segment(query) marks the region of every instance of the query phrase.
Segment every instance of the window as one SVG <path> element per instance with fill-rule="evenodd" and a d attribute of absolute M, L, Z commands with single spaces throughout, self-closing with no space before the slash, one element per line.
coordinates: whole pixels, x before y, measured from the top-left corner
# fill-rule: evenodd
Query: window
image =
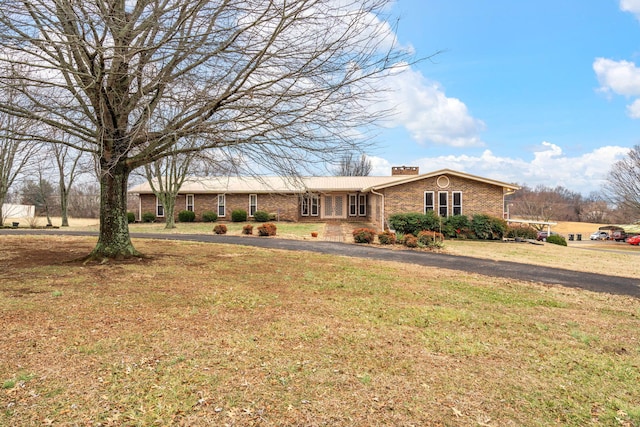
<path fill-rule="evenodd" d="M 217 212 L 219 217 L 224 217 L 225 215 L 225 195 L 223 194 L 219 194 L 218 197 L 218 212 Z"/>
<path fill-rule="evenodd" d="M 358 212 L 358 208 L 357 201 L 358 203 L 358 198 L 356 194 L 349 194 L 349 216 L 356 216 Z"/>
<path fill-rule="evenodd" d="M 156 198 L 156 216 L 159 217 L 164 217 L 164 207 L 163 205 L 157 197 Z"/>
<path fill-rule="evenodd" d="M 186 197 L 186 210 L 189 211 L 194 211 L 194 195 L 192 194 L 187 194 Z"/>
<path fill-rule="evenodd" d="M 252 218 L 257 210 L 257 194 L 250 194 L 249 197 L 249 216 Z"/>
<path fill-rule="evenodd" d="M 428 211 L 432 211 L 435 209 L 434 202 L 434 192 L 430 191 L 426 191 L 428 192 L 425 192 L 425 205 L 424 207 L 425 213 Z"/>
<path fill-rule="evenodd" d="M 319 200 L 318 196 L 314 195 L 306 195 L 302 197 L 301 210 L 301 216 L 319 216 Z"/>
<path fill-rule="evenodd" d="M 446 192 L 438 192 L 438 197 L 439 201 L 438 212 L 439 216 L 443 217 L 447 217 L 448 215 L 448 192 L 444 191 Z"/>
<path fill-rule="evenodd" d="M 358 197 L 358 202 L 359 208 L 358 215 L 361 216 L 366 216 L 367 208 L 366 210 L 367 204 L 367 195 L 365 194 L 360 194 Z"/>
<path fill-rule="evenodd" d="M 452 205 L 453 211 L 453 215 L 462 215 L 462 192 L 454 192 L 452 193 L 453 199 L 453 207 Z"/>

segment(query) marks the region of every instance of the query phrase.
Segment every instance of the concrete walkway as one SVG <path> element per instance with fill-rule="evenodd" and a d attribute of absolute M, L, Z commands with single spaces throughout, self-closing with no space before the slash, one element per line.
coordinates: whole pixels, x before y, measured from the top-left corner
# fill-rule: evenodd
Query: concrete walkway
<path fill-rule="evenodd" d="M 324 236 L 322 240 L 332 242 L 345 242 L 345 237 L 344 224 L 336 223 L 325 223 Z"/>

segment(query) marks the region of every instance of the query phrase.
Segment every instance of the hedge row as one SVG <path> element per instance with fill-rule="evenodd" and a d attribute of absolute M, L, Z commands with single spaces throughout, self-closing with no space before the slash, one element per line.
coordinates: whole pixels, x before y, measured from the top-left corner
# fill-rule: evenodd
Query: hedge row
<path fill-rule="evenodd" d="M 410 234 L 417 237 L 420 232 L 425 231 L 437 232 L 448 238 L 463 238 L 489 240 L 498 240 L 503 238 L 508 229 L 506 221 L 501 218 L 492 217 L 488 215 L 480 214 L 475 215 L 470 219 L 464 215 L 457 215 L 444 218 L 439 216 L 433 211 L 429 211 L 425 214 L 417 213 L 396 214 L 389 217 L 389 226 L 397 232 L 404 235 Z"/>

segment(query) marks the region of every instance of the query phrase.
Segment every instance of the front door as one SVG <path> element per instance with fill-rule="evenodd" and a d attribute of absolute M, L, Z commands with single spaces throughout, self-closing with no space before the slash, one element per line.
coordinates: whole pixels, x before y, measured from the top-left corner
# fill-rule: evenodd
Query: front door
<path fill-rule="evenodd" d="M 324 195 L 322 199 L 322 218 L 327 219 L 342 219 L 346 218 L 347 214 L 346 199 L 346 194 L 333 194 L 329 195 Z"/>

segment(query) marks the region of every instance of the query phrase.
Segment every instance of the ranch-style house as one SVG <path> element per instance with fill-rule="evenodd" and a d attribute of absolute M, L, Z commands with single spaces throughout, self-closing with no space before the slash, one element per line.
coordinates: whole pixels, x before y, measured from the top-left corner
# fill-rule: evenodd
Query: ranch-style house
<path fill-rule="evenodd" d="M 505 213 L 505 196 L 517 190 L 519 186 L 448 169 L 443 169 L 420 175 L 418 167 L 392 167 L 392 176 L 324 176 L 295 178 L 291 177 L 212 177 L 187 179 L 181 188 L 176 201 L 176 218 L 179 211 L 190 210 L 196 214 L 196 220 L 201 220 L 203 212 L 216 212 L 219 220 L 231 220 L 231 211 L 238 209 L 246 210 L 250 219 L 258 210 L 269 212 L 279 221 L 340 221 L 367 222 L 380 229 L 384 228 L 389 217 L 394 214 L 401 213 L 434 211 L 441 216 L 485 214 L 502 218 Z M 129 193 L 139 195 L 139 207 L 131 207 L 139 221 L 143 213 L 153 212 L 160 221 L 164 216 L 163 206 L 159 203 L 148 182 L 129 189 Z"/>

